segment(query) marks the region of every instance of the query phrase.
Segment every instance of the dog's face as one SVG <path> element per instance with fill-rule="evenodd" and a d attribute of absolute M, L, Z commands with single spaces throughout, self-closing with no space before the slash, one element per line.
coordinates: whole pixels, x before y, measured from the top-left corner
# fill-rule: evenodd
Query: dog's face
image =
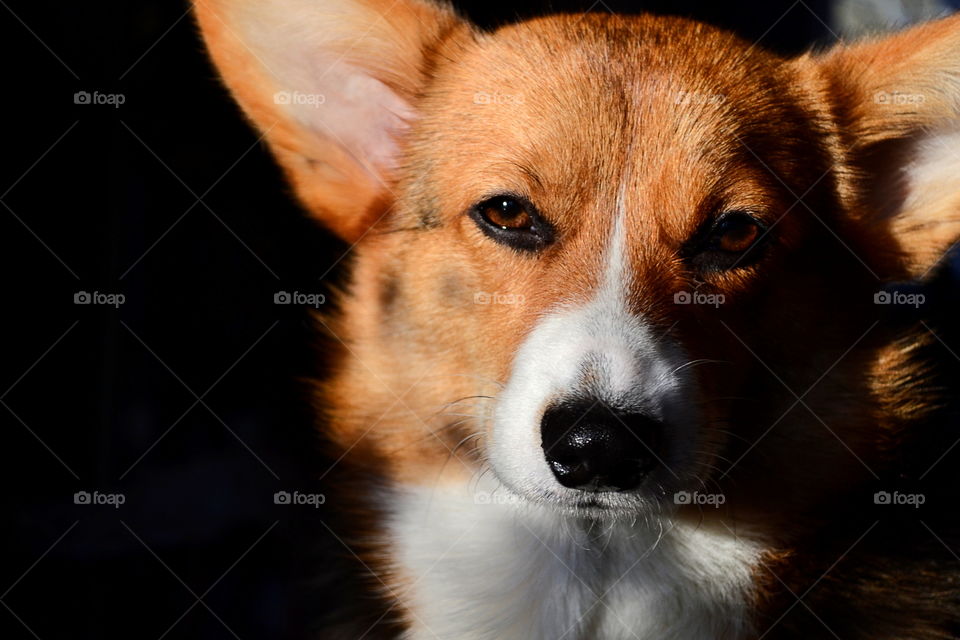
<path fill-rule="evenodd" d="M 344 369 L 329 390 L 336 437 L 348 448 L 365 439 L 364 449 L 404 481 L 429 483 L 446 470 L 450 449 L 468 440 L 500 481 L 524 498 L 576 512 L 634 514 L 723 475 L 735 444 L 755 441 L 810 387 L 810 413 L 836 427 L 796 421 L 787 440 L 802 449 L 772 460 L 856 466 L 855 456 L 869 459 L 879 437 L 869 403 L 870 381 L 885 346 L 872 337 L 873 296 L 883 280 L 907 277 L 929 266 L 957 235 L 957 225 L 921 233 L 920 215 L 957 219 L 960 179 L 941 168 L 960 165 L 938 147 L 956 140 L 960 28 L 954 19 L 911 38 L 819 58 L 780 59 L 724 33 L 687 21 L 648 17 L 558 16 L 505 27 L 493 33 L 478 33 L 443 9 L 417 3 L 340 2 L 319 15 L 305 2 L 267 10 L 242 1 L 196 5 L 212 51 L 239 100 L 263 129 L 304 200 L 329 226 L 357 245 L 353 289 L 335 331 L 347 344 Z M 882 76 L 883 60 L 925 38 L 932 49 Z M 908 105 L 883 103 L 880 93 L 921 96 Z M 876 181 L 899 175 L 896 194 Z"/>
<path fill-rule="evenodd" d="M 788 68 L 729 36 L 679 21 L 571 16 L 518 25 L 469 43 L 456 62 L 438 68 L 421 105 L 423 118 L 414 125 L 407 181 L 400 182 L 398 204 L 403 227 L 422 225 L 422 230 L 404 233 L 410 262 L 395 269 L 401 290 L 425 288 L 443 315 L 396 309 L 390 322 L 409 323 L 428 335 L 443 335 L 445 325 L 461 328 L 444 349 L 458 350 L 463 339 L 475 341 L 482 351 L 467 362 L 486 367 L 464 371 L 503 382 L 482 439 L 496 476 L 519 493 L 544 501 L 633 505 L 676 490 L 707 474 L 727 437 L 731 397 L 744 396 L 737 374 L 754 367 L 730 333 L 759 348 L 757 333 L 765 328 L 752 301 L 782 273 L 784 260 L 808 261 L 806 277 L 827 287 L 828 266 L 805 258 L 826 234 L 804 211 L 784 218 L 782 214 L 830 168 L 829 156 L 814 131 L 815 105 L 807 105 Z M 447 256 L 430 275 L 415 273 L 424 252 Z M 829 203 L 829 181 L 813 197 Z M 710 51 L 710 56 L 691 56 L 696 47 Z"/>

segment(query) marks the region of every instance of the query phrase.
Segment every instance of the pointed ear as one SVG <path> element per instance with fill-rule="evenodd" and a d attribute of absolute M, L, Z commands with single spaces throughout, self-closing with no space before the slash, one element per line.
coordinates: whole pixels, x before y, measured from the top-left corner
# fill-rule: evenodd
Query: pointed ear
<path fill-rule="evenodd" d="M 960 14 L 894 34 L 847 46 L 842 45 L 820 56 L 807 56 L 797 61 L 803 71 L 817 76 L 822 101 L 829 104 L 837 123 L 838 145 L 847 150 L 848 166 L 841 167 L 841 196 L 847 199 L 848 208 L 865 223 L 888 234 L 897 246 L 881 269 L 894 277 L 909 278 L 924 275 L 960 238 Z"/>
<path fill-rule="evenodd" d="M 195 13 L 210 54 L 236 100 L 264 136 L 303 204 L 333 231 L 352 243 L 392 205 L 390 186 L 404 132 L 416 116 L 413 103 L 423 85 L 429 61 L 444 40 L 469 30 L 449 8 L 424 0 L 194 0 Z"/>

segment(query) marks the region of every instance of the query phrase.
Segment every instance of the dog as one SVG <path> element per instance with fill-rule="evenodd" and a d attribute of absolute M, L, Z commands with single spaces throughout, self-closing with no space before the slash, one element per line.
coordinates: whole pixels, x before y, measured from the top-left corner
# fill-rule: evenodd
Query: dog
<path fill-rule="evenodd" d="M 341 508 L 344 525 L 336 530 L 362 589 L 351 607 L 330 604 L 320 638 L 546 639 L 949 638 L 960 634 L 960 533 L 954 507 L 957 364 L 949 346 L 950 326 L 932 300 L 946 253 L 960 237 L 960 15 L 786 59 L 704 23 L 653 15 L 557 14 L 481 31 L 446 5 L 419 0 L 194 0 L 195 17 L 222 80 L 272 151 L 305 209 L 349 246 L 349 277 L 333 312 L 317 316 L 318 327 L 336 344 L 328 376 L 314 387 L 320 428 L 343 479 L 325 508 Z"/>

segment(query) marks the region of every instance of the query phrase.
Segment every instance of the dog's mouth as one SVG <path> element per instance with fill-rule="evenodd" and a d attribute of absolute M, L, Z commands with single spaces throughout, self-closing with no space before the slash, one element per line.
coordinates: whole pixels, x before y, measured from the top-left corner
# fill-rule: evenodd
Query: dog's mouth
<path fill-rule="evenodd" d="M 645 518 L 667 515 L 682 506 L 675 497 L 686 493 L 681 488 L 686 485 L 668 473 L 654 472 L 638 486 L 629 490 L 617 490 L 606 487 L 588 487 L 572 489 L 555 483 L 544 486 L 522 486 L 508 473 L 501 473 L 493 467 L 492 474 L 498 485 L 495 490 L 512 497 L 505 502 L 547 510 L 572 517 L 608 521 L 620 520 L 635 521 L 638 517 Z"/>

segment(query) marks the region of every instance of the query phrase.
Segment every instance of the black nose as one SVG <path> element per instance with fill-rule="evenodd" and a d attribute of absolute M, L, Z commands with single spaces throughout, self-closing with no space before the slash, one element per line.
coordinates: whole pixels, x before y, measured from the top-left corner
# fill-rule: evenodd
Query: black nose
<path fill-rule="evenodd" d="M 566 487 L 597 491 L 629 490 L 637 487 L 658 461 L 656 452 L 661 436 L 661 423 L 643 414 L 620 411 L 589 399 L 555 405 L 547 409 L 541 421 L 542 446 L 548 463 L 558 481 Z"/>

